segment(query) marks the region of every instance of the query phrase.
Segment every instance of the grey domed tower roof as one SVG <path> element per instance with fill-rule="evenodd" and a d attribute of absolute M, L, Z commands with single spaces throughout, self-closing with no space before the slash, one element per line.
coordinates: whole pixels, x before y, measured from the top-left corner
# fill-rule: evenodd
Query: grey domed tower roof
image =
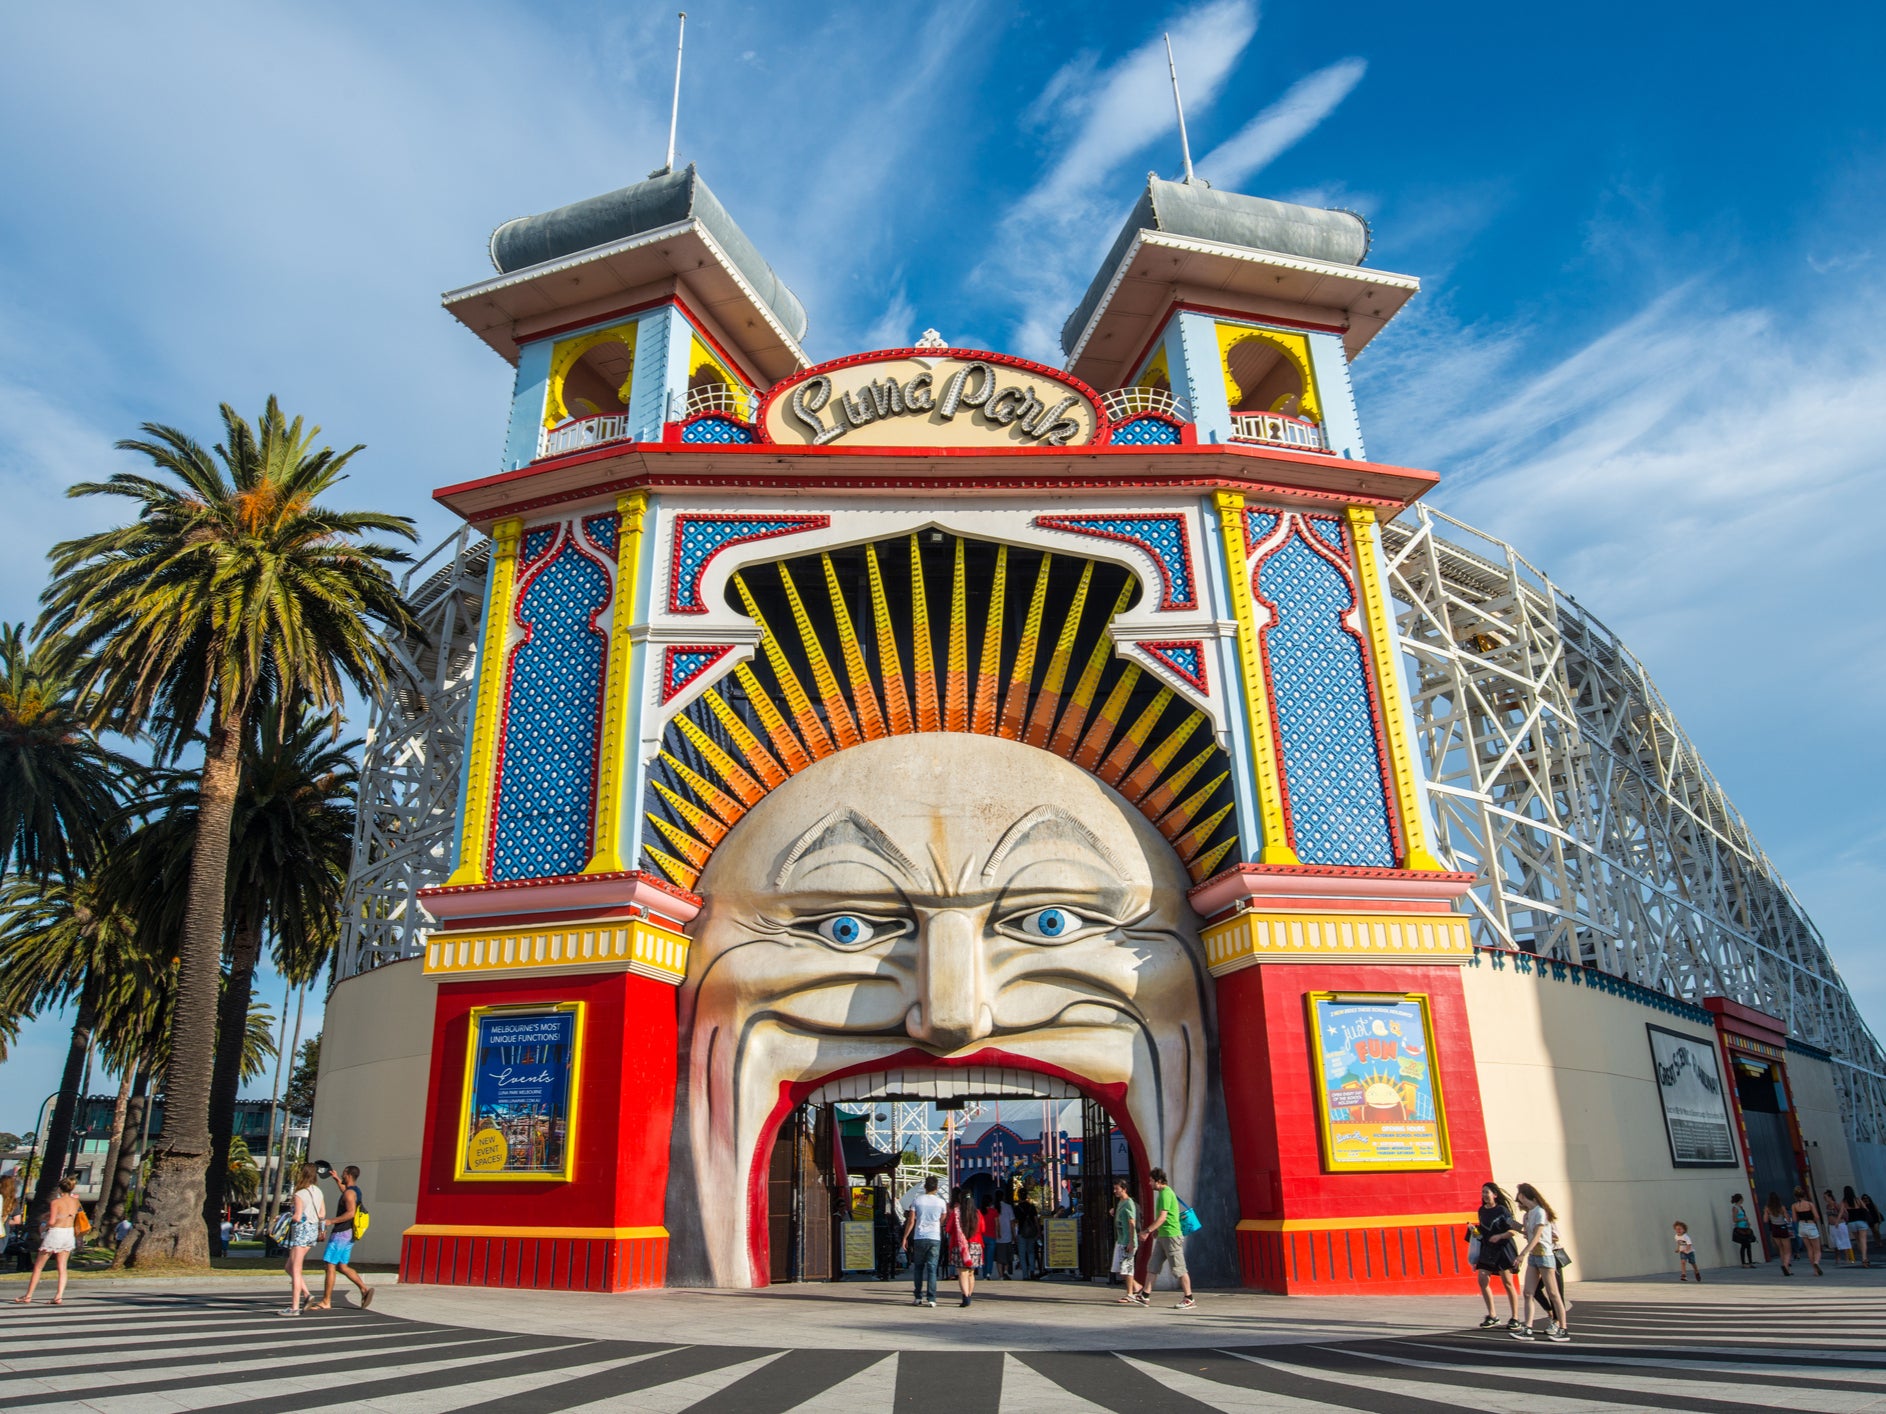
<path fill-rule="evenodd" d="M 1333 264 L 1360 266 L 1370 247 L 1370 231 L 1366 220 L 1352 212 L 1307 206 L 1210 188 L 1201 182 L 1184 183 L 1151 177 L 1078 306 L 1064 325 L 1061 336 L 1062 350 L 1070 355 L 1105 293 L 1108 283 L 1139 232 L 1152 231 Z"/>
<path fill-rule="evenodd" d="M 803 338 L 807 328 L 806 310 L 764 259 L 691 165 L 681 171 L 662 174 L 616 191 L 578 201 L 540 214 L 507 221 L 490 238 L 490 256 L 499 274 L 508 274 L 689 220 L 698 221 L 794 341 Z"/>

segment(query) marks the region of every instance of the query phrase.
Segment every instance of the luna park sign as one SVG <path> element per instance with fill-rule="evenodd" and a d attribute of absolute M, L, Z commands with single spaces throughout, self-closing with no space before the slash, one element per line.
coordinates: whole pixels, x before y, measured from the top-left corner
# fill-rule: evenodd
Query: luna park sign
<path fill-rule="evenodd" d="M 814 367 L 776 386 L 768 395 L 760 415 L 766 440 L 789 445 L 917 448 L 966 446 L 999 447 L 1062 447 L 1094 441 L 1106 423 L 1093 393 L 1084 385 L 1042 365 L 997 354 L 909 349 L 861 355 Z"/>

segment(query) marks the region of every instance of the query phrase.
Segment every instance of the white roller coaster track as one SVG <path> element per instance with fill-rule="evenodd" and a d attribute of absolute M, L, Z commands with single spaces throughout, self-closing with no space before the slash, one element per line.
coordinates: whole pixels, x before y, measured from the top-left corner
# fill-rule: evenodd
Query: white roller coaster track
<path fill-rule="evenodd" d="M 1848 1133 L 1862 1140 L 1886 1143 L 1886 1055 L 1863 1021 L 1819 934 L 1681 728 L 1641 663 L 1599 622 L 1506 544 L 1420 506 L 1384 527 L 1384 543 L 1441 857 L 1478 877 L 1471 899 L 1477 943 L 1585 965 L 1691 1003 L 1718 994 L 1784 1019 L 1793 1038 L 1830 1053 Z M 341 978 L 420 953 L 428 924 L 414 894 L 448 873 L 474 659 L 479 637 L 487 544 L 461 532 L 414 567 L 407 580 L 429 642 L 401 651 L 399 681 L 374 705 L 362 766 L 361 808 L 337 965 Z"/>

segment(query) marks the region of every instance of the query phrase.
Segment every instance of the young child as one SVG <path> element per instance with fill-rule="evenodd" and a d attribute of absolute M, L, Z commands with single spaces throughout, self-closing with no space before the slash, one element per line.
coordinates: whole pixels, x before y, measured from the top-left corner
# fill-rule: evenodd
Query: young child
<path fill-rule="evenodd" d="M 1689 1235 L 1686 1223 L 1678 1221 L 1673 1224 L 1675 1246 L 1679 1261 L 1680 1280 L 1687 1282 L 1691 1271 L 1695 1272 L 1696 1279 L 1699 1285 L 1702 1280 L 1692 1240 Z"/>

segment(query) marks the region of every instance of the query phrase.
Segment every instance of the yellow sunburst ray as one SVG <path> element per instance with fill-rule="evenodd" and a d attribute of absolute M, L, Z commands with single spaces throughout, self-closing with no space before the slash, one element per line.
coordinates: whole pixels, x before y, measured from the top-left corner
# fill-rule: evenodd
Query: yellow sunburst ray
<path fill-rule="evenodd" d="M 1137 663 L 1128 665 L 1093 719 L 1072 758 L 1077 766 L 1092 771 L 1118 728 L 1131 692 L 1141 674 Z"/>
<path fill-rule="evenodd" d="M 718 819 L 731 826 L 744 816 L 750 802 L 745 803 L 730 796 L 693 770 L 685 763 L 664 750 L 659 753 L 659 758 L 694 794 Z"/>
<path fill-rule="evenodd" d="M 816 760 L 832 754 L 833 746 L 825 728 L 785 654 L 783 646 L 771 630 L 741 575 L 736 573 L 732 579 L 745 604 L 749 615 L 762 631 L 761 647 L 785 698 L 787 706 L 811 759 Z M 793 769 L 801 769 L 789 760 L 788 765 Z"/>
<path fill-rule="evenodd" d="M 748 665 L 742 662 L 735 669 L 736 675 L 748 694 L 748 698 L 787 774 L 794 774 L 810 765 L 812 760 Z"/>
<path fill-rule="evenodd" d="M 852 700 L 857 709 L 860 728 L 865 739 L 880 739 L 887 734 L 875 688 L 869 678 L 861 645 L 855 631 L 830 555 L 822 554 L 821 559 L 851 690 Z"/>
<path fill-rule="evenodd" d="M 1148 818 L 1157 823 L 1179 798 L 1186 785 L 1218 752 L 1216 745 L 1208 742 L 1206 746 L 1176 771 L 1155 786 L 1135 803 Z"/>
<path fill-rule="evenodd" d="M 712 847 L 675 825 L 652 812 L 645 812 L 650 823 L 697 869 L 704 868 L 712 853 Z"/>
<path fill-rule="evenodd" d="M 697 884 L 700 871 L 690 866 L 645 842 L 643 846 L 644 852 L 668 877 L 672 882 L 684 889 L 692 890 Z"/>
<path fill-rule="evenodd" d="M 1002 633 L 1006 591 L 1006 572 L 1007 546 L 999 544 L 989 598 L 980 661 L 977 674 L 973 710 L 970 730 L 976 734 L 993 735 L 996 729 L 996 709 Z"/>
<path fill-rule="evenodd" d="M 1177 752 L 1205 720 L 1205 713 L 1195 710 L 1159 743 L 1117 788 L 1130 801 L 1136 802 L 1149 791 Z"/>
<path fill-rule="evenodd" d="M 998 731 L 1003 738 L 1021 740 L 1024 714 L 1027 709 L 1048 589 L 1052 555 L 1044 554 L 1041 559 L 1014 666 L 1011 672 Z"/>
<path fill-rule="evenodd" d="M 1183 835 L 1199 810 L 1229 775 L 1229 771 L 1220 773 L 1169 811 L 1155 823 L 1155 827 L 1170 841 L 1175 841 Z"/>
<path fill-rule="evenodd" d="M 1122 734 L 1111 752 L 1097 769 L 1096 774 L 1110 785 L 1116 785 L 1142 750 L 1157 722 L 1174 695 L 1171 688 L 1162 687 L 1148 705 Z"/>
<path fill-rule="evenodd" d="M 967 629 L 964 542 L 960 536 L 954 542 L 950 619 L 947 642 L 945 672 L 944 730 L 951 732 L 968 731 L 967 690 Z"/>
<path fill-rule="evenodd" d="M 1174 850 L 1189 864 L 1197 857 L 1220 823 L 1233 808 L 1232 803 L 1227 803 L 1199 822 L 1173 842 Z"/>
<path fill-rule="evenodd" d="M 683 797 L 658 780 L 653 785 L 659 795 L 685 822 L 694 835 L 705 842 L 710 850 L 723 840 L 727 832 L 727 825 L 699 806 Z"/>
<path fill-rule="evenodd" d="M 1045 747 L 1061 701 L 1061 690 L 1064 683 L 1094 570 L 1094 561 L 1084 563 L 1081 577 L 1068 610 L 1022 738 L 1027 745 Z"/>
<path fill-rule="evenodd" d="M 1195 884 L 1211 876 L 1212 871 L 1237 842 L 1235 834 L 1187 864 L 1188 871 Z"/>
<path fill-rule="evenodd" d="M 717 720 L 726 731 L 764 784 L 753 781 L 683 712 L 676 719 L 684 733 L 702 752 L 727 784 L 750 805 L 787 779 L 790 773 L 781 766 L 716 690 L 710 689 L 702 695 Z M 739 678 L 745 684 L 750 677 Z"/>
<path fill-rule="evenodd" d="M 847 701 L 789 572 L 788 564 L 782 560 L 776 566 L 815 681 L 831 732 L 837 739 L 837 750 L 860 744 L 860 738 Z"/>
<path fill-rule="evenodd" d="M 895 630 L 881 576 L 875 545 L 867 544 L 864 549 L 888 729 L 892 735 L 908 734 L 914 730 L 895 634 Z"/>
<path fill-rule="evenodd" d="M 1106 664 L 1112 657 L 1112 643 L 1103 629 L 1091 651 L 1048 749 L 1055 754 L 1072 759 L 1076 742 L 1086 722 Z M 1123 611 L 1130 597 L 1133 582 L 1129 579 L 1121 591 L 1109 621 Z"/>
<path fill-rule="evenodd" d="M 917 731 L 926 733 L 939 731 L 941 727 L 934 660 L 920 547 L 917 534 L 909 537 L 912 604 L 912 666 L 916 703 Z"/>

